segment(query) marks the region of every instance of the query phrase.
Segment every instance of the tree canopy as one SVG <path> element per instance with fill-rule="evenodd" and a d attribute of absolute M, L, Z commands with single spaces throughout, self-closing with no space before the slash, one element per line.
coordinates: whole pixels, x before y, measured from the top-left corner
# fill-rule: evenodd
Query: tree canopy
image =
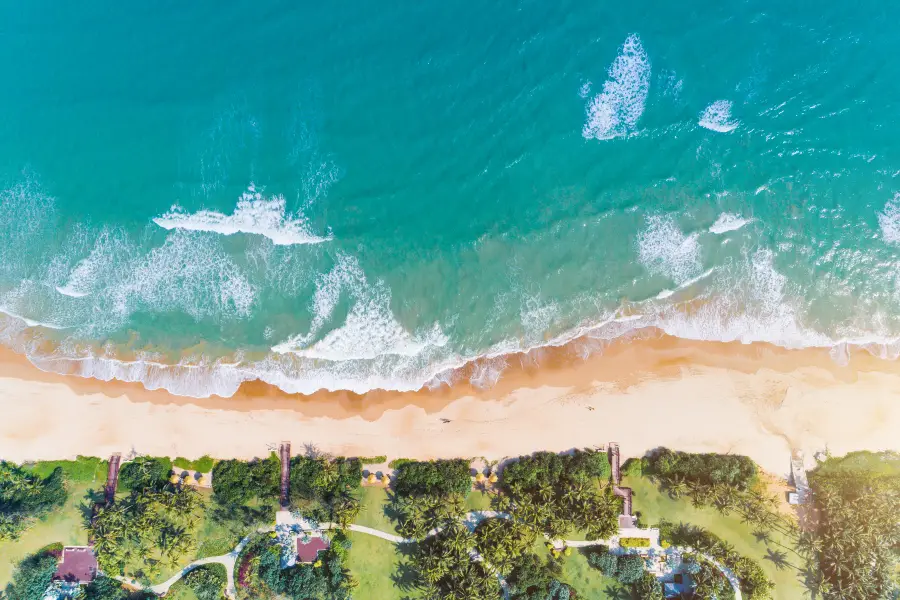
<path fill-rule="evenodd" d="M 750 458 L 740 455 L 707 453 L 699 454 L 673 451 L 664 448 L 653 453 L 647 460 L 649 473 L 666 481 L 679 480 L 708 485 L 724 485 L 742 491 L 747 491 L 756 483 L 758 475 L 758 467 Z"/>
<path fill-rule="evenodd" d="M 91 533 L 100 569 L 110 574 L 127 574 L 135 576 L 146 576 L 155 575 L 163 564 L 175 566 L 193 549 L 196 542 L 195 532 L 202 513 L 203 502 L 198 492 L 191 487 L 167 485 L 161 489 L 145 488 L 133 488 L 129 498 L 99 508 L 91 524 Z"/>
<path fill-rule="evenodd" d="M 172 467 L 171 461 L 167 458 L 161 457 L 138 457 L 131 461 L 126 463 L 121 467 L 119 475 L 119 484 L 125 489 L 162 489 L 168 482 Z"/>
<path fill-rule="evenodd" d="M 399 466 L 394 483 L 394 491 L 401 496 L 420 496 L 424 495 L 443 496 L 454 494 L 467 494 L 471 487 L 471 479 L 469 473 L 469 461 L 462 459 L 451 460 L 417 461 L 405 462 Z"/>
<path fill-rule="evenodd" d="M 825 600 L 871 600 L 892 598 L 896 588 L 892 580 L 898 560 L 900 545 L 900 458 L 890 454 L 857 453 L 844 459 L 830 459 L 810 475 L 819 522 L 802 538 L 822 576 L 821 595 Z"/>
<path fill-rule="evenodd" d="M 63 470 L 57 466 L 47 477 L 42 478 L 12 463 L 0 461 L 0 540 L 17 538 L 20 532 L 27 527 L 36 518 L 45 514 L 50 510 L 63 504 L 67 497 Z"/>
<path fill-rule="evenodd" d="M 57 555 L 47 552 L 40 552 L 28 557 L 19 564 L 13 573 L 12 580 L 6 587 L 6 599 L 11 600 L 42 600 L 46 591 L 50 585 L 58 563 Z"/>
<path fill-rule="evenodd" d="M 212 469 L 213 497 L 217 503 L 225 505 L 242 505 L 255 498 L 261 500 L 277 500 L 280 495 L 280 460 L 273 452 L 269 457 L 252 461 L 232 460 L 225 460 L 217 462 Z"/>
<path fill-rule="evenodd" d="M 513 513 L 537 532 L 556 538 L 564 537 L 574 527 L 586 532 L 588 539 L 600 539 L 608 537 L 616 531 L 621 502 L 613 495 L 610 487 L 601 488 L 609 476 L 609 465 L 606 453 L 593 450 L 581 450 L 569 455 L 559 455 L 545 451 L 521 458 L 505 467 L 502 474 L 503 494 L 497 504 L 501 510 Z"/>
<path fill-rule="evenodd" d="M 185 585 L 189 587 L 194 593 L 198 600 L 220 600 L 223 598 L 226 585 L 226 574 L 224 566 L 216 564 L 202 566 L 192 570 L 185 575 L 183 580 Z"/>

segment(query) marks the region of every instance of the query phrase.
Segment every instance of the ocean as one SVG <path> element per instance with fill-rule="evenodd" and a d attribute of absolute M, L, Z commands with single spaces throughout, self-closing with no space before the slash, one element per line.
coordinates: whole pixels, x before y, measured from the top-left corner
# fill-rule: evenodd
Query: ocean
<path fill-rule="evenodd" d="M 826 347 L 839 364 L 860 349 L 894 360 L 900 353 L 900 40 L 890 23 L 900 22 L 900 5 L 889 2 L 605 2 L 529 0 L 492 3 L 330 3 L 255 1 L 132 4 L 102 0 L 67 3 L 34 0 L 0 7 L 0 339 L 44 371 L 137 382 L 185 396 L 232 396 L 244 381 L 262 380 L 287 392 L 405 390 L 452 385 L 462 378 L 480 387 L 491 387 L 520 352 L 577 341 L 574 352 L 601 352 L 606 343 L 652 330 L 691 340 L 765 342 L 788 348 Z"/>

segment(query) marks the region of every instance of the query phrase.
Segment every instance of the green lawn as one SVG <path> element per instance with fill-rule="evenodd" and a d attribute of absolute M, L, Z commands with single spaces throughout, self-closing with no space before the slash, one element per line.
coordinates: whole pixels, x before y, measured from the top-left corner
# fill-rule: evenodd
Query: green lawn
<path fill-rule="evenodd" d="M 396 551 L 396 546 L 389 542 L 373 536 L 348 531 L 347 536 L 352 542 L 347 563 L 348 568 L 360 584 L 353 594 L 354 600 L 400 600 L 413 595 L 413 590 L 403 591 L 395 584 L 395 577 L 398 573 L 400 556 Z"/>
<path fill-rule="evenodd" d="M 599 600 L 624 598 L 630 599 L 630 593 L 627 588 L 614 579 L 606 577 L 597 569 L 590 566 L 584 553 L 573 549 L 572 554 L 564 559 L 562 581 L 574 587 L 580 597 Z"/>
<path fill-rule="evenodd" d="M 388 498 L 387 492 L 383 487 L 361 487 L 358 492 L 362 507 L 359 515 L 355 522 L 357 524 L 369 527 L 390 533 L 397 533 L 395 525 L 387 516 Z"/>
<path fill-rule="evenodd" d="M 739 515 L 733 514 L 726 516 L 711 508 L 696 508 L 686 498 L 674 499 L 661 492 L 653 482 L 644 477 L 625 477 L 622 484 L 632 488 L 634 492 L 634 509 L 640 512 L 643 524 L 653 526 L 662 518 L 674 523 L 684 522 L 703 527 L 733 545 L 738 553 L 756 560 L 776 585 L 774 596 L 776 600 L 796 600 L 809 598 L 810 594 L 804 586 L 799 571 L 803 566 L 803 561 L 796 551 L 795 543 L 779 531 L 772 531 L 768 542 L 754 537 L 755 526 L 742 522 Z M 779 569 L 771 558 L 782 552 L 788 564 Z"/>
<path fill-rule="evenodd" d="M 493 498 L 493 494 L 476 490 L 469 492 L 466 501 L 466 509 L 469 511 L 482 511 L 491 510 L 491 499 Z"/>
<path fill-rule="evenodd" d="M 62 508 L 54 511 L 23 533 L 17 541 L 0 541 L 0 589 L 4 589 L 10 579 L 14 567 L 26 556 L 52 543 L 60 542 L 66 545 L 86 545 L 88 540 L 87 531 L 84 527 L 84 521 L 80 507 L 82 503 L 89 507 L 91 503 L 84 499 L 88 490 L 93 487 L 99 487 L 95 484 L 82 482 L 73 482 L 68 484 L 69 497 Z"/>

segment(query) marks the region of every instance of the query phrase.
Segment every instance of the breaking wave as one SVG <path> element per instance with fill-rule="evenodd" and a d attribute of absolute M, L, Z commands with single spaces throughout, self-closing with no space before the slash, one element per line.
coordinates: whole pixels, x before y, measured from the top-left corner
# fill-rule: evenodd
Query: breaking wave
<path fill-rule="evenodd" d="M 716 234 L 721 234 L 740 229 L 753 220 L 751 219 L 746 219 L 738 215 L 730 213 L 722 213 L 710 227 L 709 232 Z"/>
<path fill-rule="evenodd" d="M 608 79 L 603 83 L 602 91 L 591 99 L 586 108 L 586 119 L 581 133 L 585 139 L 607 140 L 628 135 L 634 132 L 638 121 L 643 113 L 649 92 L 651 68 L 651 63 L 638 35 L 632 34 L 625 41 L 608 71 Z M 581 92 L 588 94 L 583 86 Z"/>
<path fill-rule="evenodd" d="M 740 125 L 739 121 L 733 120 L 731 114 L 732 106 L 732 102 L 728 100 L 718 100 L 706 107 L 700 116 L 698 124 L 702 127 L 716 132 L 725 133 L 732 131 Z"/>
<path fill-rule="evenodd" d="M 308 222 L 302 215 L 287 213 L 285 200 L 283 196 L 266 197 L 251 185 L 248 190 L 242 194 L 232 214 L 228 215 L 216 211 L 202 210 L 192 213 L 188 213 L 178 206 L 173 206 L 170 211 L 152 221 L 165 229 L 179 229 L 219 233 L 223 235 L 233 235 L 239 233 L 260 235 L 270 239 L 275 245 L 313 244 L 330 240 L 331 236 L 318 236 L 311 233 Z"/>

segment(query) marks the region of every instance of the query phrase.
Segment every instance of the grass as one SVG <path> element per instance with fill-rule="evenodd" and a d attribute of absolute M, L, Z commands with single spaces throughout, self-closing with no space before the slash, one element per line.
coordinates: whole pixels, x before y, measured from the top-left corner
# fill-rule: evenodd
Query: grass
<path fill-rule="evenodd" d="M 856 451 L 841 457 L 831 457 L 817 467 L 816 472 L 820 474 L 831 474 L 852 471 L 863 471 L 884 476 L 900 476 L 900 453 L 894 452 L 882 452 Z"/>
<path fill-rule="evenodd" d="M 84 483 L 98 482 L 101 486 L 105 481 L 108 467 L 108 462 L 99 458 L 78 456 L 75 460 L 42 461 L 26 465 L 35 474 L 43 478 L 48 476 L 58 467 L 62 468 L 67 477 L 67 481 L 71 483 L 79 482 Z"/>
<path fill-rule="evenodd" d="M 60 542 L 66 545 L 87 545 L 88 534 L 84 526 L 84 520 L 81 504 L 91 505 L 85 498 L 89 489 L 101 486 L 85 482 L 70 482 L 68 486 L 69 496 L 64 506 L 52 512 L 23 533 L 18 540 L 0 542 L 0 589 L 4 589 L 9 582 L 14 568 L 23 558 L 52 543 Z"/>
<path fill-rule="evenodd" d="M 379 486 L 361 487 L 358 493 L 362 505 L 360 514 L 354 523 L 390 533 L 397 533 L 395 525 L 388 517 L 386 512 L 388 504 L 388 498 L 387 491 L 383 488 Z"/>
<path fill-rule="evenodd" d="M 579 598 L 587 598 L 600 600 L 605 599 L 631 599 L 630 590 L 614 579 L 606 577 L 597 569 L 589 565 L 586 554 L 573 549 L 573 553 L 569 556 L 564 558 L 563 565 L 562 581 L 572 586 L 577 592 Z"/>
<path fill-rule="evenodd" d="M 490 493 L 476 490 L 470 492 L 466 499 L 466 511 L 482 511 L 491 510 L 491 500 L 494 496 Z"/>
<path fill-rule="evenodd" d="M 411 591 L 403 591 L 394 581 L 398 577 L 400 556 L 396 551 L 396 546 L 388 541 L 369 535 L 352 532 L 346 532 L 352 543 L 347 562 L 347 567 L 360 584 L 353 593 L 354 600 L 400 600 L 409 596 Z"/>
<path fill-rule="evenodd" d="M 207 473 L 211 471 L 215 463 L 214 459 L 207 455 L 205 455 L 195 460 L 190 460 L 183 457 L 179 457 L 175 458 L 172 464 L 174 466 L 182 469 L 191 470 L 203 473 Z"/>
<path fill-rule="evenodd" d="M 779 531 L 768 532 L 768 539 L 758 536 L 754 526 L 743 522 L 738 514 L 724 515 L 712 508 L 696 508 L 686 498 L 674 499 L 665 494 L 647 477 L 625 477 L 622 484 L 633 488 L 635 510 L 640 512 L 642 524 L 653 526 L 662 519 L 675 523 L 684 522 L 705 528 L 734 546 L 735 550 L 740 554 L 756 560 L 775 584 L 774 599 L 779 600 L 796 600 L 809 598 L 810 594 L 803 584 L 802 577 L 798 569 L 803 567 L 804 562 L 797 552 L 795 542 Z M 772 558 L 785 554 L 787 564 L 778 565 Z"/>

